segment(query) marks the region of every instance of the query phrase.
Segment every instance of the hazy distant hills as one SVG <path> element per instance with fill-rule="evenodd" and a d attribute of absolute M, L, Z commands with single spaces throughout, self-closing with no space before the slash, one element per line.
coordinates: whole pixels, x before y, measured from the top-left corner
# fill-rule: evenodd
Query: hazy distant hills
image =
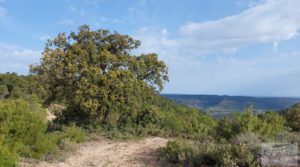
<path fill-rule="evenodd" d="M 198 108 L 204 110 L 208 112 L 223 112 L 242 111 L 249 106 L 253 106 L 254 111 L 260 112 L 262 111 L 271 110 L 275 111 L 279 110 L 284 109 L 299 102 L 300 102 L 300 98 L 291 98 L 281 97 L 283 98 L 275 97 L 258 97 L 236 96 L 229 96 L 207 95 L 189 95 L 169 94 L 163 94 L 162 96 L 166 97 L 179 103 L 184 104 L 191 107 Z"/>

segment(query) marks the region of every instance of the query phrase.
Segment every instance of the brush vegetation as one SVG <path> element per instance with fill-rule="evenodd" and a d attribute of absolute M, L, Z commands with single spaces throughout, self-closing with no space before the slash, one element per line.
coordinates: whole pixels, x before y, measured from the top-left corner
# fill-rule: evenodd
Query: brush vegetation
<path fill-rule="evenodd" d="M 155 53 L 134 55 L 133 50 L 138 48 L 141 42 L 128 36 L 110 32 L 102 29 L 94 31 L 84 24 L 75 32 L 59 34 L 55 39 L 47 41 L 40 63 L 30 66 L 31 73 L 27 76 L 21 76 L 14 73 L 0 74 L 0 166 L 16 166 L 21 158 L 29 158 L 44 159 L 67 148 L 69 144 L 83 142 L 92 133 L 98 133 L 109 138 L 122 138 L 152 136 L 161 136 L 176 139 L 169 142 L 166 147 L 160 149 L 160 158 L 181 166 L 257 166 L 259 162 L 259 147 L 261 142 L 272 141 L 281 141 L 299 143 L 299 104 L 279 114 L 274 112 L 267 112 L 260 114 L 254 114 L 250 108 L 242 113 L 233 113 L 230 117 L 215 119 L 201 111 L 178 104 L 158 95 L 168 80 L 168 70 L 164 62 L 159 60 Z M 54 112 L 57 118 L 49 123 L 46 119 L 46 108 L 54 103 L 58 103 L 64 106 Z"/>

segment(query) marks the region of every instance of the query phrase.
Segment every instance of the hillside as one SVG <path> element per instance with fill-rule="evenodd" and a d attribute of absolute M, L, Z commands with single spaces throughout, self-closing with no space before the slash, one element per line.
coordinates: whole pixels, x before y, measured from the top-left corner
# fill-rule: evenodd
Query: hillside
<path fill-rule="evenodd" d="M 184 104 L 190 107 L 201 109 L 208 112 L 222 112 L 243 111 L 247 106 L 252 106 L 254 111 L 259 112 L 269 110 L 275 111 L 280 110 L 287 108 L 296 103 L 300 102 L 300 98 L 272 97 L 258 97 L 236 96 L 229 96 L 207 95 L 190 95 L 168 94 L 163 94 L 162 96 L 175 101 L 179 103 Z"/>

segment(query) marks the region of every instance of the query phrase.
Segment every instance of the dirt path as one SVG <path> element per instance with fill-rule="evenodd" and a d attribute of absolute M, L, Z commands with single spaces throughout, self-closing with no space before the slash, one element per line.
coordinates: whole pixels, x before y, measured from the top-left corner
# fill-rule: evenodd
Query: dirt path
<path fill-rule="evenodd" d="M 52 163 L 46 162 L 42 162 L 36 165 L 40 167 L 86 167 L 90 166 L 105 167 L 127 167 L 162 166 L 171 166 L 164 162 L 157 160 L 157 149 L 166 145 L 167 139 L 156 137 L 152 138 L 147 138 L 142 140 L 134 141 L 119 142 L 106 140 L 100 141 L 93 141 L 85 143 L 79 145 L 75 153 L 70 156 L 63 162 L 56 162 Z"/>

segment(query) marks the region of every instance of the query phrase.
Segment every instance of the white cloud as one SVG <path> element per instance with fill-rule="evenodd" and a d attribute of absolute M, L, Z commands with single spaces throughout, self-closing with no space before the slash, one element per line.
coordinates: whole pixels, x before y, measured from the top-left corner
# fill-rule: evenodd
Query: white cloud
<path fill-rule="evenodd" d="M 5 16 L 7 12 L 7 10 L 3 7 L 0 6 L 0 18 L 6 17 Z"/>
<path fill-rule="evenodd" d="M 216 51 L 226 49 L 233 49 L 253 44 L 262 43 L 272 43 L 290 39 L 296 36 L 300 27 L 300 0 L 267 0 L 263 3 L 255 6 L 237 15 L 231 16 L 218 20 L 199 23 L 191 22 L 184 25 L 179 29 L 182 36 L 183 44 L 191 46 L 197 50 L 201 50 Z"/>
<path fill-rule="evenodd" d="M 288 40 L 297 36 L 300 28 L 300 2 L 299 0 L 265 0 L 265 2 L 250 8 L 237 15 L 226 17 L 218 20 L 199 23 L 191 22 L 184 25 L 179 28 L 179 37 L 175 39 L 170 39 L 166 31 L 160 34 L 159 36 L 152 30 L 143 28 L 137 33 L 137 37 L 143 39 L 142 42 L 147 45 L 148 48 L 164 48 L 165 44 L 169 46 L 168 42 L 176 43 L 176 46 L 168 49 L 173 50 L 179 50 L 185 54 L 198 56 L 220 51 L 229 54 L 233 54 L 241 48 L 251 45 L 266 43 L 273 44 L 273 49 L 276 51 L 281 41 Z M 169 41 L 166 43 L 163 41 Z"/>
<path fill-rule="evenodd" d="M 47 40 L 53 38 L 51 36 L 47 34 L 42 34 L 44 35 L 39 36 L 39 40 L 46 42 Z"/>
<path fill-rule="evenodd" d="M 72 5 L 69 7 L 70 11 L 75 12 L 77 11 L 77 8 L 74 6 Z"/>
<path fill-rule="evenodd" d="M 70 19 L 65 19 L 58 22 L 58 23 L 62 25 L 69 26 L 76 24 L 75 23 L 75 21 Z"/>
<path fill-rule="evenodd" d="M 167 83 L 164 92 L 169 93 L 207 94 L 249 95 L 256 96 L 296 96 L 300 94 L 300 90 L 296 86 L 300 84 L 300 78 L 294 76 L 299 76 L 300 72 L 300 66 L 298 65 L 300 61 L 300 52 L 282 54 L 278 49 L 275 42 L 273 45 L 277 52 L 273 52 L 271 47 L 269 52 L 267 52 L 262 55 L 243 56 L 241 52 L 234 54 L 237 50 L 228 48 L 225 52 L 213 56 L 203 54 L 199 57 L 198 53 L 193 52 L 193 48 L 182 45 L 181 40 L 171 39 L 169 36 L 173 35 L 166 29 L 157 30 L 145 27 L 137 31 L 135 38 L 140 39 L 142 44 L 137 53 L 149 53 L 154 52 L 158 54 L 160 59 L 166 62 L 169 69 L 170 83 Z"/>
<path fill-rule="evenodd" d="M 28 74 L 28 65 L 34 63 L 34 62 L 38 62 L 41 56 L 41 52 L 33 50 L 20 48 L 16 46 L 0 43 L 0 71 L 1 73 L 6 72 L 16 72 L 24 74 Z"/>
<path fill-rule="evenodd" d="M 258 5 L 264 1 L 262 0 L 235 0 L 235 3 L 238 5 L 242 5 L 246 4 L 247 6 L 252 7 Z"/>
<path fill-rule="evenodd" d="M 100 2 L 107 1 L 105 0 L 84 0 L 84 3 L 94 5 Z"/>
<path fill-rule="evenodd" d="M 179 37 L 175 38 L 170 38 L 174 35 L 166 29 L 156 29 L 145 27 L 136 32 L 135 37 L 141 40 L 142 44 L 137 53 L 146 52 L 144 53 L 154 52 L 158 53 L 160 59 L 164 60 L 169 68 L 169 73 L 171 82 L 166 85 L 165 92 L 180 93 L 202 93 L 209 94 L 213 93 L 224 94 L 263 95 L 285 96 L 293 95 L 295 96 L 300 94 L 300 90 L 295 86 L 300 84 L 300 78 L 295 80 L 295 76 L 299 76 L 300 72 L 299 61 L 300 63 L 300 53 L 294 53 L 280 54 L 282 51 L 277 47 L 281 42 L 296 37 L 300 26 L 300 1 L 296 0 L 278 0 L 274 1 L 268 0 L 263 3 L 250 8 L 240 14 L 224 18 L 219 20 L 200 23 L 189 23 L 182 26 L 179 30 Z M 243 56 L 248 49 L 254 49 L 261 44 L 270 44 L 271 47 L 262 55 Z M 292 89 L 282 89 L 290 87 Z"/>

